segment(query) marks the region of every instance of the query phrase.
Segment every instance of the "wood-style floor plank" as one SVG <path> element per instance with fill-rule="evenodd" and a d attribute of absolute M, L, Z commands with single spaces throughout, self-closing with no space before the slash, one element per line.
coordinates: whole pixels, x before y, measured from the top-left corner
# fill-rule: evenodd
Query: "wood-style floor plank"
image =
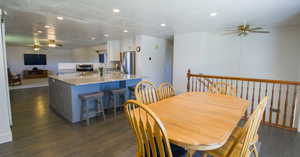
<path fill-rule="evenodd" d="M 13 90 L 11 92 L 11 99 L 14 125 L 12 128 L 14 142 L 0 145 L 0 157 L 102 157 L 131 157 L 135 156 L 135 139 L 131 131 L 126 118 L 124 115 L 120 115 L 116 121 L 111 114 L 105 122 L 102 118 L 93 119 L 90 126 L 86 128 L 85 123 L 71 124 L 55 114 L 48 106 L 48 87 L 37 88 Z M 264 126 L 260 132 L 260 137 L 262 142 L 261 157 L 298 157 L 300 153 L 300 134 L 270 127 Z"/>

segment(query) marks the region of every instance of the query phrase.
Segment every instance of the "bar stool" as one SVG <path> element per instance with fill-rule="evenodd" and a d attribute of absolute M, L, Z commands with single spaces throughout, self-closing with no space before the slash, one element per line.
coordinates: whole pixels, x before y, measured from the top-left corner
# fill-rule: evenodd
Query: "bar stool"
<path fill-rule="evenodd" d="M 85 119 L 88 126 L 90 123 L 90 119 L 92 115 L 96 115 L 96 117 L 98 113 L 103 115 L 103 119 L 106 120 L 105 115 L 103 103 L 103 98 L 104 92 L 95 92 L 91 93 L 88 93 L 79 95 L 80 98 L 82 103 L 81 106 L 81 119 Z M 91 104 L 88 102 L 92 102 L 90 101 L 96 101 L 96 106 L 94 111 L 91 111 Z"/>
<path fill-rule="evenodd" d="M 128 98 L 127 97 L 127 92 L 126 94 L 127 88 L 119 88 L 121 89 L 117 89 L 111 90 L 112 97 L 111 98 L 113 99 L 111 99 L 113 103 L 114 114 L 114 118 L 116 119 L 117 113 L 117 109 L 122 107 L 124 102 L 126 102 Z M 120 99 L 121 101 L 121 97 L 123 97 L 123 101 L 121 103 Z"/>
<path fill-rule="evenodd" d="M 129 91 L 129 98 L 131 99 L 135 99 L 135 86 L 130 86 L 128 87 Z"/>

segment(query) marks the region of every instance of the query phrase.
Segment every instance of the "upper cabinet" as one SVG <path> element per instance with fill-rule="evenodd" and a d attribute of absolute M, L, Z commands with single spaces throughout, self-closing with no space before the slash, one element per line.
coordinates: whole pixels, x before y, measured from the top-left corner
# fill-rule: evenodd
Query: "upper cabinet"
<path fill-rule="evenodd" d="M 108 50 L 107 50 L 109 57 L 110 61 L 120 61 L 120 54 L 121 50 L 120 41 L 118 40 L 111 40 L 107 42 L 107 46 Z"/>

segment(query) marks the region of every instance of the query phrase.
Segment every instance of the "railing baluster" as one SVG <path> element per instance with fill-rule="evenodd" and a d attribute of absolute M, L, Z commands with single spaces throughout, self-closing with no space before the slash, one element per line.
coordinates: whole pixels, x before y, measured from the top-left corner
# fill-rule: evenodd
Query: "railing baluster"
<path fill-rule="evenodd" d="M 187 78 L 188 79 L 187 86 L 187 92 L 191 91 L 190 90 L 190 79 L 191 75 L 190 77 L 191 73 L 191 71 L 192 70 L 188 69 Z"/>
<path fill-rule="evenodd" d="M 192 77 L 192 92 L 194 92 L 194 77 Z"/>
<path fill-rule="evenodd" d="M 196 77 L 195 83 L 196 87 L 194 88 L 196 88 L 196 92 L 198 92 L 198 82 L 199 82 L 197 78 Z"/>
<path fill-rule="evenodd" d="M 201 92 L 202 88 L 201 90 L 202 87 L 203 79 L 201 76 L 200 81 L 200 87 L 199 92 Z"/>
<path fill-rule="evenodd" d="M 296 103 L 297 97 L 296 99 L 297 95 L 297 87 L 299 86 L 295 85 L 294 91 L 294 95 L 292 107 L 292 112 L 290 124 L 290 128 L 293 128 L 294 123 L 295 109 Z"/>
<path fill-rule="evenodd" d="M 228 85 L 228 81 L 227 78 L 225 82 L 226 84 L 225 90 L 226 92 L 224 93 L 227 93 L 228 88 L 227 83 Z"/>
<path fill-rule="evenodd" d="M 208 89 L 209 89 L 211 84 L 210 81 L 207 81 L 207 87 L 206 91 L 208 91 Z M 207 80 L 208 80 L 208 79 L 207 78 Z"/>
<path fill-rule="evenodd" d="M 268 96 L 268 83 L 266 83 L 265 96 Z M 266 111 L 265 109 L 263 116 L 263 122 L 267 121 L 266 120 Z"/>
<path fill-rule="evenodd" d="M 288 102 L 289 86 L 288 84 L 287 86 L 286 93 L 285 104 L 284 109 L 284 113 L 283 126 L 286 126 L 287 110 Z"/>
<path fill-rule="evenodd" d="M 249 94 L 249 81 L 247 81 L 246 95 L 246 100 L 250 101 L 249 100 L 249 96 L 248 98 Z M 245 116 L 248 117 L 248 109 L 250 108 L 248 108 L 245 113 Z"/>
<path fill-rule="evenodd" d="M 276 115 L 276 123 L 278 126 L 279 122 L 279 117 L 281 102 L 281 96 L 282 84 L 280 84 L 279 89 L 279 93 L 278 98 L 279 96 L 278 101 L 278 105 Z"/>
<path fill-rule="evenodd" d="M 244 84 L 244 81 L 240 81 L 242 82 L 241 85 L 241 96 L 239 97 L 243 98 L 243 90 L 244 86 L 243 88 Z"/>
<path fill-rule="evenodd" d="M 252 99 L 251 112 L 252 114 L 254 110 L 254 103 L 255 89 L 255 85 L 256 85 L 254 81 L 253 83 L 253 88 Z"/>
<path fill-rule="evenodd" d="M 273 98 L 275 85 L 273 82 L 273 84 L 271 96 L 271 103 L 269 117 L 269 122 L 272 123 L 272 117 L 273 113 L 272 115 L 273 110 L 272 112 L 273 108 Z"/>
<path fill-rule="evenodd" d="M 238 96 L 238 80 L 235 80 L 236 86 L 236 96 Z"/>
<path fill-rule="evenodd" d="M 258 103 L 260 103 L 261 97 L 261 82 L 259 82 L 259 88 L 258 99 Z"/>

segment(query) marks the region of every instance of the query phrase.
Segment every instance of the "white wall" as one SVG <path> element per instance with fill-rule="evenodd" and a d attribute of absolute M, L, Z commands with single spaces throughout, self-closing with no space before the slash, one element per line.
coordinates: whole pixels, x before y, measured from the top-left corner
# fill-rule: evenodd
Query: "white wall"
<path fill-rule="evenodd" d="M 120 40 L 121 52 L 128 51 L 135 51 L 136 45 L 136 39 L 137 37 L 135 36 L 131 38 L 127 38 Z"/>
<path fill-rule="evenodd" d="M 32 69 L 33 67 L 37 67 L 42 69 L 46 69 L 55 74 L 58 70 L 58 63 L 63 62 L 72 62 L 72 59 L 71 50 L 67 49 L 55 49 L 41 50 L 39 53 L 48 55 L 47 56 L 47 64 L 46 66 L 42 65 L 36 66 L 32 66 L 24 65 L 24 53 L 36 53 L 30 48 L 23 47 L 19 46 L 7 46 L 7 58 L 8 66 L 12 72 L 19 73 L 23 73 L 21 72 L 25 69 Z"/>
<path fill-rule="evenodd" d="M 186 74 L 189 67 L 193 73 L 200 73 L 216 75 L 235 76 L 258 78 L 273 79 L 285 80 L 300 81 L 300 52 L 300 28 L 286 28 L 284 29 L 275 29 L 271 30 L 271 34 L 260 34 L 250 35 L 244 38 L 240 38 L 236 36 L 230 36 L 220 35 L 223 33 L 213 33 L 197 32 L 185 34 L 176 34 L 174 38 L 174 58 L 173 79 L 174 87 L 179 92 L 185 92 L 187 83 Z M 296 116 L 300 118 L 299 102 L 298 104 L 298 110 Z M 300 119 L 295 123 L 300 125 Z"/>
<path fill-rule="evenodd" d="M 171 43 L 167 40 L 153 37 L 149 36 L 142 35 L 136 37 L 136 46 L 140 46 L 141 48 L 141 52 L 137 53 L 137 60 L 136 67 L 137 75 L 144 76 L 148 77 L 146 79 L 151 81 L 157 84 L 158 85 L 162 82 L 170 82 L 171 84 L 172 76 L 172 56 L 173 52 L 172 52 L 170 47 L 172 47 Z M 148 59 L 151 57 L 151 60 Z"/>
<path fill-rule="evenodd" d="M 97 52 L 96 54 L 96 50 L 105 49 L 106 49 L 106 44 L 101 44 L 98 46 L 90 47 L 80 48 L 76 48 L 72 50 L 72 61 L 75 62 L 99 62 L 99 58 Z"/>
<path fill-rule="evenodd" d="M 186 73 L 189 68 L 191 69 L 193 73 L 200 73 L 218 75 L 224 75 L 248 77 L 273 79 L 292 80 L 300 80 L 299 70 L 300 44 L 300 29 L 292 28 L 286 30 L 271 30 L 272 34 L 264 34 L 250 35 L 245 38 L 240 38 L 236 36 L 231 36 L 219 35 L 222 33 L 210 33 L 198 32 L 186 34 L 176 34 L 174 38 L 174 62 L 173 75 L 175 88 L 179 91 L 182 92 L 186 91 Z"/>

